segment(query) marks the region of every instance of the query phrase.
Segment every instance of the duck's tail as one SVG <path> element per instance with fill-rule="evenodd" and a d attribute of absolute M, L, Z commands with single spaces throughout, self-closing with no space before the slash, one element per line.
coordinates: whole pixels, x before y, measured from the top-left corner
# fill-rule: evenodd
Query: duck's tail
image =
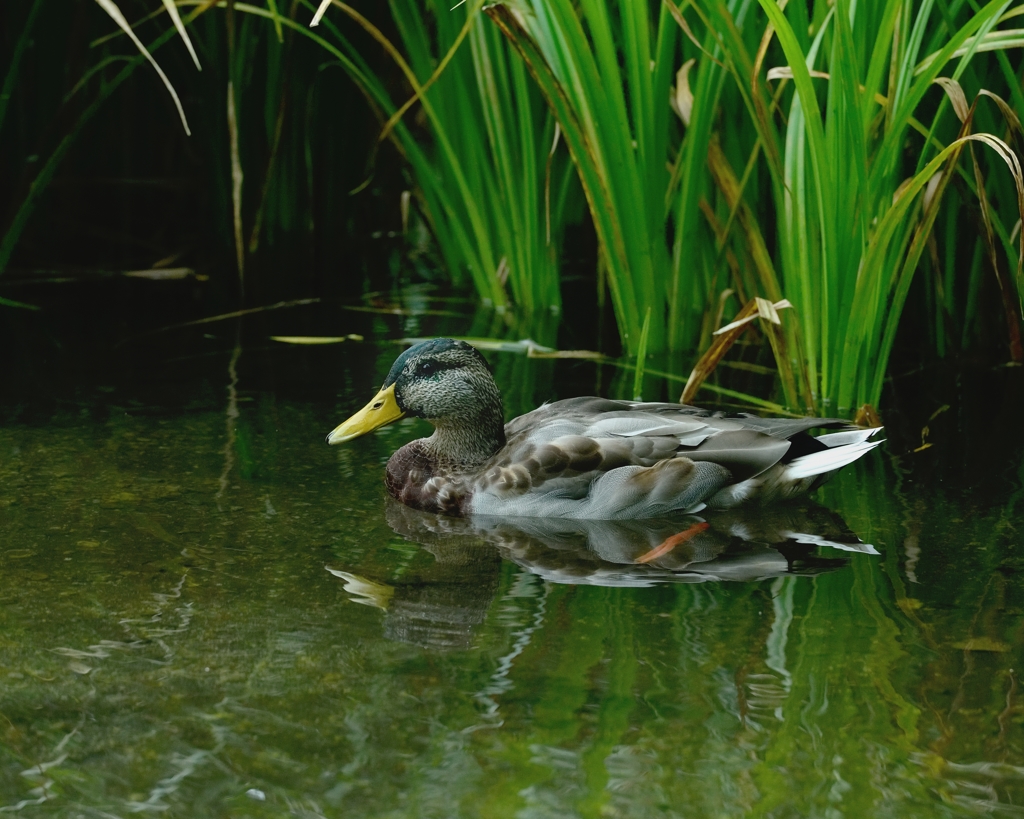
<path fill-rule="evenodd" d="M 826 449 L 795 458 L 786 465 L 785 479 L 795 481 L 814 476 L 830 473 L 854 461 L 884 441 L 872 441 L 868 440 L 882 428 L 850 430 L 817 436 L 814 440 L 825 445 Z"/>

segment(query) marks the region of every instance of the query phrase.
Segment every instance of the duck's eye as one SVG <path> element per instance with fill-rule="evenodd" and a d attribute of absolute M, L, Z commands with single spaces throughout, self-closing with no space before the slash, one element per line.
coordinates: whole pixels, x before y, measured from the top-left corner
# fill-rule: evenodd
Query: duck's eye
<path fill-rule="evenodd" d="M 418 364 L 416 371 L 416 375 L 420 377 L 428 377 L 436 373 L 440 368 L 436 361 L 425 361 Z"/>

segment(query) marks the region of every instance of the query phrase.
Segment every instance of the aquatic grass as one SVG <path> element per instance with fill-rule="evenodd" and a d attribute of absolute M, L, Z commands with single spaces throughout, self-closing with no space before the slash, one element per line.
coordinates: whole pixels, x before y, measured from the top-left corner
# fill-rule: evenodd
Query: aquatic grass
<path fill-rule="evenodd" d="M 714 334 L 714 340 L 695 365 L 688 378 L 679 400 L 681 404 L 690 404 L 706 380 L 722 362 L 727 352 L 757 319 L 763 333 L 769 340 L 776 362 L 778 374 L 783 384 L 787 385 L 786 394 L 793 394 L 795 390 L 795 378 L 788 356 L 783 335 L 780 330 L 782 323 L 778 310 L 792 308 L 792 304 L 785 299 L 775 303 L 756 297 L 748 302 L 730 323 L 716 330 Z M 730 395 L 750 402 L 756 401 L 755 397 L 732 391 Z"/>
<path fill-rule="evenodd" d="M 412 167 L 420 202 L 451 274 L 456 281 L 468 273 L 481 299 L 501 309 L 511 303 L 523 311 L 561 310 L 558 267 L 563 227 L 576 210 L 572 168 L 558 147 L 557 127 L 520 61 L 514 58 L 498 33 L 480 14 L 480 1 L 453 12 L 441 4 L 391 0 L 392 17 L 399 32 L 402 50 L 361 14 L 345 4 L 336 5 L 384 47 L 409 84 L 410 98 L 403 104 L 392 98 L 387 82 L 372 71 L 355 48 L 326 17 L 316 22 L 328 29 L 344 69 L 378 110 L 388 117 L 380 136 L 393 139 Z M 414 103 L 421 106 L 429 130 L 425 140 L 401 120 Z"/>
<path fill-rule="evenodd" d="M 174 87 L 163 70 L 143 44 L 125 18 L 116 3 L 112 0 L 95 0 L 100 6 L 129 38 L 139 51 L 148 61 L 157 73 L 171 97 L 174 103 L 186 134 L 191 135 L 187 119 L 179 97 Z M 200 68 L 195 52 L 175 7 L 171 0 L 165 0 L 164 4 L 173 20 L 175 28 L 186 44 L 195 62 L 196 68 Z"/>
<path fill-rule="evenodd" d="M 22 65 L 22 61 L 32 40 L 33 30 L 42 6 L 42 0 L 33 0 L 19 35 L 15 42 L 10 62 L 4 75 L 3 83 L 0 87 L 0 133 L 1 133 L 8 108 Z M 9 229 L 0 240 L 0 275 L 3 274 L 13 246 L 20 234 L 20 230 L 9 239 Z M 29 306 L 8 298 L 0 300 L 3 306 L 24 308 Z"/>
<path fill-rule="evenodd" d="M 10 62 L 4 75 L 3 83 L 0 87 L 0 129 L 2 129 L 10 101 L 22 67 L 22 62 L 32 41 L 34 27 L 41 11 L 43 0 L 33 0 L 19 34 L 14 44 Z"/>
<path fill-rule="evenodd" d="M 411 97 L 404 110 L 417 101 L 428 114 L 430 136 L 425 141 L 419 125 L 409 129 L 395 117 L 385 129 L 413 168 L 419 209 L 426 219 L 455 282 L 470 276 L 483 300 L 502 309 L 512 301 L 522 310 L 560 310 L 560 285 L 557 266 L 564 225 L 578 210 L 573 171 L 558 143 L 556 126 L 520 62 L 509 63 L 506 46 L 497 31 L 475 25 L 478 8 L 439 16 L 437 43 L 425 35 L 433 27 L 420 3 L 396 1 L 395 18 L 408 21 L 404 44 L 412 54 L 409 63 L 371 22 L 346 6 L 355 21 L 386 47 L 409 83 Z M 148 50 L 111 0 L 101 5 L 118 22 L 119 34 L 131 37 L 141 55 L 155 64 L 150 52 L 177 31 L 193 56 L 195 51 L 187 31 L 196 17 L 214 8 L 224 12 L 219 43 L 212 25 L 202 46 L 224 79 L 228 157 L 223 184 L 239 279 L 243 281 L 246 256 L 257 250 L 270 221 L 289 222 L 295 197 L 280 178 L 296 162 L 282 155 L 290 84 L 291 39 L 284 43 L 284 31 L 312 40 L 334 64 L 343 66 L 376 111 L 395 116 L 403 109 L 390 95 L 395 85 L 392 75 L 377 75 L 338 28 L 325 19 L 323 38 L 278 11 L 277 6 L 186 0 L 172 8 L 194 6 L 193 13 L 180 27 L 174 22 Z M 90 106 L 42 169 L 0 243 L 0 271 L 5 266 L 42 191 L 78 133 L 98 108 Z M 254 114 L 259 107 L 268 109 L 267 160 L 248 233 L 249 179 L 260 177 L 247 167 L 252 153 Z M 255 62 L 266 59 L 264 105 L 245 110 L 244 89 L 252 81 Z M 258 17 L 273 23 L 278 43 L 261 56 Z M 307 132 L 301 159 L 311 199 L 314 169 Z M 450 50 L 442 66 L 455 56 L 451 70 L 434 71 L 434 52 Z M 129 75 L 124 73 L 100 85 L 101 102 Z M 481 141 L 478 125 L 486 118 L 492 143 Z M 15 59 L 3 85 L 9 91 L 19 66 Z M 314 109 L 312 87 L 306 99 L 306 125 Z M 441 80 L 430 100 L 422 94 L 436 80 Z M 168 11 L 165 5 L 143 18 L 142 23 Z M 105 58 L 88 76 L 99 74 L 110 61 Z M 528 197 L 523 195 L 524 176 L 531 185 Z M 292 3 L 292 16 L 304 6 Z M 473 41 L 458 47 L 471 32 Z M 26 23 L 23 43 L 32 26 Z"/>
<path fill-rule="evenodd" d="M 97 0 L 97 4 L 116 26 L 114 31 L 89 43 L 90 48 L 104 47 L 121 36 L 131 40 L 136 56 L 113 54 L 104 55 L 93 65 L 88 67 L 59 102 L 59 115 L 71 122 L 55 147 L 50 151 L 29 183 L 24 197 L 17 205 L 0 241 L 0 275 L 5 270 L 18 243 L 43 194 L 57 170 L 95 115 L 143 61 L 148 61 L 163 82 L 177 111 L 186 135 L 192 134 L 181 98 L 153 53 L 176 35 L 182 40 L 194 66 L 202 70 L 192 36 L 188 33 L 199 16 L 216 4 L 207 2 L 177 3 L 166 0 L 134 24 L 129 23 L 118 4 L 112 0 Z M 235 179 L 232 185 L 235 235 L 240 235 L 241 215 L 241 162 L 239 156 L 239 138 L 233 87 L 228 84 L 228 128 L 231 135 L 230 151 Z M 164 14 L 168 16 L 169 24 L 151 43 L 145 44 L 136 32 L 141 25 Z M 17 58 L 6 75 L 0 108 L 0 121 L 14 90 L 18 64 Z M 21 37 L 29 38 L 38 3 L 30 9 Z M 31 96 L 31 89 L 17 89 L 37 106 L 43 104 Z M 92 99 L 86 103 L 78 103 L 88 88 L 92 90 Z M 195 6 L 184 20 L 178 7 Z M 110 77 L 108 69 L 124 62 L 122 69 Z M 243 38 L 243 50 L 251 50 L 253 41 Z M 77 115 L 68 115 L 75 104 L 82 105 Z M 238 263 L 241 274 L 244 256 L 238 253 Z"/>
<path fill-rule="evenodd" d="M 765 157 L 778 227 L 778 247 L 774 262 L 761 252 L 753 222 L 726 171 L 728 164 L 712 152 L 711 169 L 739 225 L 760 286 L 784 295 L 795 304 L 798 323 L 786 334 L 793 366 L 806 369 L 812 396 L 802 395 L 805 408 L 822 411 L 831 406 L 846 411 L 860 403 L 876 403 L 911 281 L 941 204 L 941 189 L 933 187 L 929 208 L 920 206 L 926 184 L 959 150 L 936 139 L 940 112 L 924 128 L 915 118 L 927 92 L 951 59 L 959 59 L 948 89 L 980 49 L 1018 41 L 1016 35 L 991 31 L 1009 4 L 994 1 L 945 32 L 952 19 L 932 20 L 930 2 L 915 9 L 895 1 L 871 7 L 846 3 L 788 7 L 786 12 L 769 0 L 758 0 L 769 22 L 756 57 L 751 57 L 742 34 L 726 3 L 697 3 L 694 7 L 719 40 L 721 54 L 737 84 Z M 922 129 L 941 153 L 907 175 L 901 161 L 911 135 Z M 1004 142 L 992 134 L 969 134 L 969 127 L 959 136 L 991 146 L 1010 168 L 1017 185 L 1016 159 Z M 766 78 L 780 85 L 772 92 L 759 75 L 773 37 L 778 39 L 786 64 L 766 71 Z M 938 27 L 927 54 L 921 52 L 925 34 Z M 787 111 L 784 119 L 772 113 L 778 102 Z M 794 388 L 783 389 L 792 406 Z"/>
<path fill-rule="evenodd" d="M 468 271 L 481 299 L 502 309 L 507 304 L 506 294 L 498 273 L 501 258 L 496 256 L 482 208 L 475 207 L 466 171 L 448 133 L 436 113 L 432 98 L 421 97 L 423 111 L 431 122 L 437 143 L 434 156 L 414 138 L 404 123 L 395 125 L 392 130 L 420 182 L 419 192 L 441 252 L 445 258 L 452 276 L 457 282 Z M 421 96 L 424 82 L 428 82 L 433 74 L 432 55 L 418 7 L 410 6 L 410 11 L 416 15 L 406 31 L 419 37 L 411 43 L 410 64 L 384 34 L 355 10 L 342 4 L 342 9 L 383 46 L 402 72 L 415 95 Z M 373 103 L 390 116 L 400 108 L 390 97 L 381 78 L 375 76 L 356 51 L 344 39 L 341 44 L 349 56 L 341 65 Z M 418 76 L 414 66 L 418 62 L 426 76 Z"/>
<path fill-rule="evenodd" d="M 233 243 L 235 264 L 242 275 L 247 257 L 298 228 L 314 233 L 314 212 L 325 212 L 324 226 L 337 210 L 354 211 L 353 205 L 337 204 L 353 183 L 337 185 L 337 176 L 350 174 L 351 159 L 322 158 L 318 143 L 326 127 L 357 131 L 337 117 L 321 92 L 325 58 L 335 65 L 339 62 L 307 40 L 293 48 L 294 35 L 309 30 L 282 13 L 303 14 L 303 6 L 293 2 L 289 11 L 274 4 L 250 6 L 193 0 L 175 4 L 183 20 L 190 67 L 201 54 L 207 72 L 184 90 L 171 62 L 166 73 L 174 78 L 190 120 L 200 106 L 204 117 L 188 151 L 208 158 L 210 199 L 206 209 L 214 215 L 212 229 Z M 0 269 L 6 266 L 52 178 L 100 107 L 91 102 L 104 103 L 130 74 L 117 73 L 122 64 L 138 67 L 133 54 L 116 53 L 118 37 L 127 44 L 125 29 L 121 26 L 92 40 L 90 46 L 104 51 L 94 64 L 88 66 L 57 109 L 71 136 L 52 149 L 31 146 L 35 134 L 13 134 L 9 116 L 3 123 L 5 147 L 16 142 L 19 150 L 42 153 L 41 163 L 24 171 L 8 152 L 1 170 L 25 177 L 26 194 L 15 205 L 0 237 Z M 545 247 L 551 257 L 557 257 L 562 210 L 572 173 L 563 156 L 547 161 L 550 184 L 547 188 L 552 211 L 552 240 Z M 151 53 L 180 32 L 160 2 L 128 27 Z M 14 60 L 4 78 L 2 113 L 7 113 L 10 89 L 34 106 L 45 109 L 45 104 L 32 99 L 34 75 L 19 85 L 16 78 L 19 61 Z M 32 37 L 31 15 L 22 32 L 22 44 Z M 154 150 L 163 139 L 142 146 L 149 154 L 172 153 Z M 466 264 L 456 268 L 456 278 L 465 278 Z M 381 82 L 395 89 L 394 78 L 388 74 Z M 146 33 L 154 30 L 160 35 L 155 46 Z M 356 97 L 345 89 L 339 103 Z M 165 142 L 171 147 L 180 138 L 170 135 Z M 472 249 L 476 241 L 470 236 L 464 246 Z M 87 21 L 91 28 L 103 12 Z M 130 7 L 120 2 L 120 8 L 129 13 Z M 283 38 L 274 37 L 279 26 Z M 203 104 L 212 97 L 216 105 Z"/>
<path fill-rule="evenodd" d="M 78 115 L 58 143 L 42 163 L 32 180 L 24 199 L 15 208 L 14 213 L 0 240 L 0 277 L 4 273 L 16 246 L 43 193 L 46 189 L 60 164 L 79 137 L 86 126 L 118 87 L 146 60 L 155 65 L 152 53 L 170 40 L 176 33 L 175 28 L 168 28 L 146 47 L 138 40 L 139 54 L 126 60 L 126 64 L 111 78 L 101 84 L 94 98 Z M 7 104 L 17 81 L 19 67 L 27 39 L 31 37 L 32 28 L 41 0 L 37 0 L 30 10 L 25 26 L 19 38 L 14 57 L 6 75 L 0 100 L 0 114 L 5 113 Z M 104 6 L 104 10 L 110 13 L 110 9 Z M 182 122 L 186 123 L 182 111 Z"/>
<path fill-rule="evenodd" d="M 869 8 L 848 3 L 783 9 L 770 0 L 759 0 L 760 22 L 750 3 L 707 1 L 680 8 L 664 2 L 654 20 L 642 5 L 582 3 L 575 9 L 541 3 L 499 4 L 486 9 L 525 60 L 557 118 L 585 190 L 624 347 L 635 355 L 644 309 L 653 308 L 650 342 L 654 350 L 680 350 L 710 330 L 707 319 L 734 288 L 742 299 L 792 300 L 795 318 L 767 336 L 783 366 L 779 368 L 786 405 L 815 412 L 877 402 L 913 274 L 942 205 L 942 188 L 931 188 L 933 208 L 920 207 L 926 183 L 942 166 L 932 157 L 960 155 L 939 139 L 943 105 L 924 125 L 916 120 L 929 89 L 954 59 L 953 83 L 981 52 L 1021 45 L 1021 33 L 997 28 L 1009 3 L 991 2 L 972 14 L 961 3 L 939 15 L 930 2 L 911 7 L 896 0 Z M 1016 174 L 1012 150 L 997 135 L 964 132 L 961 137 L 990 146 Z M 1008 251 L 1010 235 L 989 214 L 980 171 L 972 182 L 987 222 Z M 670 150 L 671 122 L 663 101 L 671 92 L 685 131 L 676 151 Z M 908 173 L 902 157 L 920 132 L 933 155 L 917 150 L 917 169 Z M 751 206 L 749 196 L 767 182 L 773 207 Z M 672 88 L 678 29 L 684 32 L 682 65 Z M 666 254 L 657 226 L 670 226 L 671 258 Z M 777 40 L 786 64 L 765 69 L 778 56 L 771 43 Z M 727 130 L 740 104 L 739 122 L 755 128 Z M 776 220 L 777 236 L 765 236 L 763 224 Z M 686 22 L 691 8 L 701 25 Z M 716 242 L 705 239 L 709 224 Z"/>
<path fill-rule="evenodd" d="M 598 239 L 603 267 L 623 345 L 631 356 L 637 353 L 645 308 L 653 310 L 647 345 L 654 353 L 665 349 L 668 296 L 665 279 L 671 263 L 664 237 L 667 216 L 666 199 L 671 177 L 667 167 L 670 108 L 666 102 L 672 77 L 677 26 L 667 9 L 660 9 L 657 25 L 652 27 L 646 3 L 606 3 L 586 0 L 579 5 L 579 12 L 565 4 L 536 3 L 496 4 L 485 9 L 520 54 L 553 110 L 580 178 Z"/>
<path fill-rule="evenodd" d="M 322 49 L 323 67 L 342 66 L 379 117 L 385 138 L 408 165 L 413 193 L 400 206 L 423 216 L 454 282 L 471 281 L 484 303 L 528 313 L 560 306 L 559 265 L 565 225 L 587 206 L 597 234 L 599 305 L 608 291 L 626 356 L 637 357 L 648 315 L 647 353 L 674 352 L 667 369 L 685 371 L 681 351 L 712 344 L 712 332 L 753 298 L 794 303 L 781 326 L 765 325 L 779 375 L 776 403 L 797 411 L 840 412 L 878 400 L 905 304 L 914 304 L 917 280 L 935 349 L 942 354 L 967 345 L 989 324 L 977 311 L 999 308 L 1011 359 L 1023 357 L 1019 320 L 1022 280 L 1017 222 L 1021 184 L 1013 150 L 1022 137 L 1014 107 L 1024 103 L 1007 50 L 1024 44 L 1010 3 L 811 3 L 780 6 L 768 0 L 703 0 L 680 4 L 518 2 L 482 9 L 479 1 L 456 8 L 423 0 L 391 0 L 389 22 L 337 2 L 313 31 L 303 24 L 319 11 L 311 2 L 257 4 L 163 0 L 143 21 L 168 12 L 165 35 L 181 37 L 196 67 L 198 48 L 209 73 L 226 70 L 229 118 L 218 103 L 224 229 L 232 233 L 239 272 L 276 227 L 290 223 L 321 169 L 310 146 L 312 126 L 296 137 L 295 120 L 311 126 L 320 98 L 290 79 L 292 38 Z M 0 244 L 1 271 L 69 142 L 44 162 Z M 7 100 L 38 8 L 34 3 L 0 93 L 0 127 L 9 128 Z M 101 95 L 112 91 L 106 70 L 118 60 L 137 66 L 137 56 L 105 55 L 74 88 L 72 96 L 98 75 Z M 266 80 L 260 105 L 243 98 L 255 67 Z M 978 142 L 1012 171 L 991 167 L 990 156 L 961 153 Z M 957 230 L 966 208 L 978 213 L 973 236 Z M 259 173 L 254 162 L 263 127 L 267 150 Z M 196 14 L 217 9 L 207 28 L 194 26 Z M 192 6 L 192 17 L 175 22 L 175 11 Z M 383 48 L 384 64 L 369 59 Z"/>
<path fill-rule="evenodd" d="M 186 47 L 192 59 L 197 70 L 201 72 L 202 68 L 194 47 L 181 18 L 174 0 L 163 0 L 163 5 L 175 28 Z M 272 9 L 274 8 L 274 0 L 268 0 Z"/>
<path fill-rule="evenodd" d="M 637 352 L 632 395 L 634 400 L 638 401 L 642 400 L 643 381 L 645 372 L 647 351 L 647 345 L 650 328 L 651 312 L 651 307 L 648 307 L 645 316 L 641 331 Z"/>
<path fill-rule="evenodd" d="M 727 164 L 718 142 L 728 142 L 728 152 L 736 155 L 737 147 L 728 134 L 720 134 L 726 112 L 736 111 L 739 94 L 728 82 L 729 68 L 723 57 L 723 44 L 706 16 L 707 30 L 701 40 L 676 6 L 664 1 L 653 15 L 644 3 L 580 3 L 577 9 L 537 2 L 520 4 L 496 4 L 486 9 L 523 57 L 557 117 L 582 181 L 600 247 L 599 289 L 607 282 L 624 349 L 635 355 L 646 307 L 652 308 L 649 344 L 654 352 L 690 350 L 702 335 L 708 309 L 730 285 L 740 289 L 745 299 L 761 294 L 774 303 L 783 297 L 773 275 L 763 272 L 772 266 L 765 242 L 757 235 L 757 215 L 739 202 L 742 188 L 730 174 L 731 213 L 719 221 L 710 202 L 718 201 L 707 174 L 710 152 L 721 170 Z M 737 208 L 756 264 L 753 268 L 734 264 L 724 233 L 717 247 L 707 241 L 707 219 L 713 228 L 732 224 Z M 732 26 L 732 36 L 750 39 L 758 33 L 748 24 L 752 4 L 748 2 L 715 3 L 715 12 Z M 757 146 L 742 145 L 747 183 Z M 735 283 L 720 274 L 722 254 L 728 254 Z M 683 60 L 676 60 L 682 42 Z"/>
<path fill-rule="evenodd" d="M 761 145 L 747 138 L 748 124 L 735 116 L 743 107 L 744 83 L 729 83 L 733 47 L 741 57 L 750 49 L 758 32 L 752 14 L 753 4 L 742 0 L 713 3 L 714 21 L 693 5 L 705 32 L 698 38 L 699 27 L 689 27 L 683 15 L 686 5 L 663 0 L 662 7 L 669 10 L 678 27 L 688 34 L 683 43 L 683 58 L 689 56 L 695 65 L 687 73 L 693 101 L 675 152 L 674 184 L 666 193 L 672 230 L 668 328 L 670 350 L 686 350 L 708 341 L 713 326 L 708 320 L 715 311 L 714 305 L 724 306 L 726 291 L 734 290 L 741 304 L 758 295 L 774 303 L 782 298 L 781 290 L 762 274 L 767 255 L 758 251 L 765 246 L 754 237 L 761 215 L 743 208 L 740 197 L 750 180 Z M 730 242 L 731 227 L 738 222 L 752 242 Z M 727 27 L 734 42 L 724 45 L 718 26 Z M 732 167 L 745 167 L 741 183 L 732 171 Z M 708 241 L 708 227 L 716 238 L 714 243 Z"/>
<path fill-rule="evenodd" d="M 35 311 L 42 309 L 39 306 L 3 297 L 0 297 L 0 305 L 10 307 Z"/>

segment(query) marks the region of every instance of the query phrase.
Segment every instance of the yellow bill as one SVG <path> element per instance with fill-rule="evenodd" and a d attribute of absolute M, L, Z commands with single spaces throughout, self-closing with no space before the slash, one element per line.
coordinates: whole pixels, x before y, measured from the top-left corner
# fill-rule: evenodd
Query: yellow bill
<path fill-rule="evenodd" d="M 327 444 L 334 445 L 349 441 L 402 418 L 406 413 L 398 407 L 394 392 L 396 386 L 393 384 L 380 390 L 376 396 L 363 408 L 333 430 L 327 437 Z"/>

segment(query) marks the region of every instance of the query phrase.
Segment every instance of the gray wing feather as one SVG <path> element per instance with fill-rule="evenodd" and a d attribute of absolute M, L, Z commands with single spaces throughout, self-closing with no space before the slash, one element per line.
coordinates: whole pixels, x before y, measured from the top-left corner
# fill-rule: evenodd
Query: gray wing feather
<path fill-rule="evenodd" d="M 777 438 L 787 439 L 802 432 L 818 428 L 835 428 L 848 429 L 852 426 L 849 421 L 840 419 L 816 418 L 763 418 L 752 416 L 726 420 L 739 422 L 744 428 L 762 432 Z M 715 419 L 710 419 L 709 423 L 715 424 Z"/>
<path fill-rule="evenodd" d="M 684 450 L 685 456 L 695 461 L 710 461 L 726 467 L 731 473 L 735 481 L 741 481 L 760 474 L 778 463 L 790 448 L 790 441 L 778 439 L 753 430 L 739 430 L 722 432 L 691 450 Z"/>
<path fill-rule="evenodd" d="M 617 401 L 591 397 L 552 402 L 505 425 L 507 444 L 474 480 L 472 509 L 474 513 L 576 518 L 639 518 L 696 508 L 706 502 L 729 506 L 747 497 L 787 465 L 780 463 L 791 449 L 791 438 L 817 428 L 852 429 L 843 419 L 797 418 L 770 418 L 713 412 L 676 404 Z M 827 437 L 817 446 L 833 453 L 854 436 L 860 440 L 863 433 L 840 432 Z M 822 456 L 813 451 L 793 462 L 806 471 Z"/>

